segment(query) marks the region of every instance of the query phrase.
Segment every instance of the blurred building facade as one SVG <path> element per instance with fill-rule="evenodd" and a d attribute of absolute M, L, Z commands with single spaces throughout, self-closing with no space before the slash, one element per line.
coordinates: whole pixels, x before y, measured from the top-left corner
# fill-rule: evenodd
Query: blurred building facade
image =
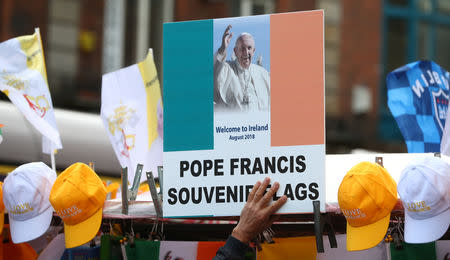
<path fill-rule="evenodd" d="M 206 19 L 320 9 L 325 10 L 325 58 L 327 153 L 346 152 L 351 148 L 363 148 L 385 152 L 406 152 L 406 147 L 386 105 L 385 75 L 397 67 L 421 59 L 431 59 L 450 71 L 450 1 L 445 0 L 231 0 L 52 0 L 0 0 L 0 41 L 32 33 L 34 27 L 40 27 L 46 56 L 49 83 L 55 107 L 99 113 L 102 74 L 136 63 L 144 58 L 149 47 L 154 49 L 155 61 L 162 78 L 162 23 L 167 22 Z M 296 28 L 291 28 L 293 34 Z"/>

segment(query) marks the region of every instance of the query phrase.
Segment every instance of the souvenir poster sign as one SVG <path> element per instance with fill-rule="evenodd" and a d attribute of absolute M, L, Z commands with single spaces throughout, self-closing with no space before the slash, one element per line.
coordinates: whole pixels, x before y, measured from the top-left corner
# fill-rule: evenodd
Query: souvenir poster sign
<path fill-rule="evenodd" d="M 280 187 L 273 200 L 286 194 L 288 201 L 278 213 L 304 213 L 313 211 L 312 201 L 319 200 L 325 202 L 325 142 L 324 115 L 324 29 L 323 10 L 315 11 L 173 23 L 165 23 L 163 35 L 164 77 L 164 156 L 163 213 L 165 217 L 206 216 L 234 216 L 239 215 L 254 184 L 268 177 L 280 183 Z M 321 211 L 325 210 L 325 203 L 321 203 Z"/>

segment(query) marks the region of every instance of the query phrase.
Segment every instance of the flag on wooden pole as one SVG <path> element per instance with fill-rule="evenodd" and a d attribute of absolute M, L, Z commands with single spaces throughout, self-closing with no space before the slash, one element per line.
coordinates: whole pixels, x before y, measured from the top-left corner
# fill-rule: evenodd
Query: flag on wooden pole
<path fill-rule="evenodd" d="M 47 79 L 44 55 L 39 29 L 37 27 L 33 35 L 22 36 L 0 43 L 0 90 L 8 96 L 11 101 L 21 112 L 27 119 L 43 136 L 43 153 L 52 154 L 55 149 L 62 149 L 62 146 L 54 114 L 52 102 Z"/>
<path fill-rule="evenodd" d="M 162 106 L 161 93 L 156 68 L 151 50 L 145 60 L 137 64 L 103 75 L 102 82 L 102 95 L 101 116 L 116 155 L 122 167 L 128 167 L 128 179 L 131 184 L 134 179 L 135 170 L 138 163 L 143 165 L 144 173 L 151 170 L 156 177 L 157 175 L 157 166 L 162 166 Z M 145 180 L 145 174 L 141 174 L 141 181 Z"/>

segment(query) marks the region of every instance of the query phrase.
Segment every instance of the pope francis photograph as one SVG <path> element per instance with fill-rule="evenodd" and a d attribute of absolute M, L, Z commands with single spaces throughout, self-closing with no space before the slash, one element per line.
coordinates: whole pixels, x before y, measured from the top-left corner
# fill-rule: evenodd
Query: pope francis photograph
<path fill-rule="evenodd" d="M 244 32 L 237 36 L 233 50 L 235 59 L 230 60 L 226 60 L 227 54 L 227 49 L 233 37 L 232 26 L 228 25 L 223 33 L 221 46 L 214 55 L 214 107 L 219 111 L 268 111 L 270 106 L 270 76 L 268 71 L 262 66 L 258 64 L 252 63 L 255 52 L 255 39 L 250 33 Z M 259 63 L 261 63 L 262 57 L 258 57 Z"/>

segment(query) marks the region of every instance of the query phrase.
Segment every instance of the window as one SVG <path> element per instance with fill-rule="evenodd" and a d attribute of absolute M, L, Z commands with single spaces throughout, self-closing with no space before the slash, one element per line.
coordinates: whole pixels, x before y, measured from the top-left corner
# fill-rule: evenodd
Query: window
<path fill-rule="evenodd" d="M 275 10 L 275 0 L 243 0 L 241 1 L 240 2 L 239 10 L 239 15 L 242 16 L 256 15 L 273 13 Z"/>

